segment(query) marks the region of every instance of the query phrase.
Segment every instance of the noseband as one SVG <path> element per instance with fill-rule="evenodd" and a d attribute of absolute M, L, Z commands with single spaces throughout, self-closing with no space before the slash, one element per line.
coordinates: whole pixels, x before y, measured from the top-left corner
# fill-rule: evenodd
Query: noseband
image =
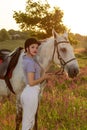
<path fill-rule="evenodd" d="M 58 45 L 64 43 L 69 43 L 69 41 L 63 41 L 57 42 L 55 39 L 54 42 L 54 49 L 52 57 L 52 61 L 54 61 L 54 56 L 56 48 L 57 46 L 57 56 L 60 62 L 62 70 L 62 74 L 64 71 L 65 65 L 74 60 L 76 60 L 76 58 L 73 58 L 65 62 L 63 58 L 61 56 L 59 52 Z"/>

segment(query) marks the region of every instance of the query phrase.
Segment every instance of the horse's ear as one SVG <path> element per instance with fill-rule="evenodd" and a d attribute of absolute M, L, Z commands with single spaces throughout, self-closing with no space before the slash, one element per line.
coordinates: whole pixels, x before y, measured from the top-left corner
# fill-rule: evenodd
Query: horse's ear
<path fill-rule="evenodd" d="M 57 32 L 53 29 L 52 30 L 52 35 L 54 36 L 55 40 L 58 36 Z"/>
<path fill-rule="evenodd" d="M 65 38 L 68 38 L 68 32 L 65 31 L 63 35 Z"/>

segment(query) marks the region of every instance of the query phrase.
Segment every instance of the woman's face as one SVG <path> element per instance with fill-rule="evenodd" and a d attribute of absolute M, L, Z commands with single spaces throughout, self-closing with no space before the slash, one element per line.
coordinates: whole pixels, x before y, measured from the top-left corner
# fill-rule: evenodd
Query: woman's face
<path fill-rule="evenodd" d="M 38 48 L 38 44 L 31 44 L 28 49 L 28 53 L 32 56 L 35 56 L 37 54 Z"/>

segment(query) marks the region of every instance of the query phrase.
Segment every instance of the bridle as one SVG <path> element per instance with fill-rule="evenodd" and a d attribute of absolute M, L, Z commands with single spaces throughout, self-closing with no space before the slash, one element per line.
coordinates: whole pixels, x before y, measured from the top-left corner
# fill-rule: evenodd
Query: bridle
<path fill-rule="evenodd" d="M 52 63 L 54 61 L 54 57 L 56 49 L 57 49 L 57 58 L 59 59 L 61 66 L 62 69 L 61 72 L 59 71 L 56 72 L 55 75 L 59 75 L 63 74 L 64 70 L 64 69 L 66 65 L 67 64 L 72 61 L 77 59 L 75 58 L 73 58 L 65 62 L 63 58 L 61 56 L 59 52 L 58 45 L 64 43 L 69 43 L 69 41 L 62 41 L 56 42 L 58 41 L 54 40 L 54 49 L 52 57 L 52 61 L 51 59 Z"/>
<path fill-rule="evenodd" d="M 58 45 L 64 43 L 69 43 L 69 41 L 62 41 L 56 42 L 58 41 L 54 40 L 54 51 L 53 49 L 52 60 L 51 58 L 50 62 L 47 67 L 45 71 L 42 66 L 41 66 L 39 62 L 37 62 L 37 59 L 35 60 L 39 65 L 45 73 L 48 73 L 48 69 L 50 68 L 51 64 L 54 64 L 56 67 L 57 65 L 58 64 L 54 63 L 54 57 L 56 49 L 57 49 L 57 57 L 59 60 L 61 65 L 61 69 L 56 72 L 53 73 L 53 75 L 60 76 L 58 75 L 63 75 L 64 69 L 66 65 L 67 64 L 72 61 L 77 59 L 75 57 L 65 62 L 63 58 L 61 56 L 59 52 Z"/>

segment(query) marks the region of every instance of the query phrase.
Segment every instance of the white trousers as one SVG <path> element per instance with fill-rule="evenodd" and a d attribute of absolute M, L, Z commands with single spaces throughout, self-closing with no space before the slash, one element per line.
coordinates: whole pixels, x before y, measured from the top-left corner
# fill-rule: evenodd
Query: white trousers
<path fill-rule="evenodd" d="M 24 89 L 22 93 L 20 98 L 23 110 L 22 126 L 22 130 L 29 130 L 33 128 L 35 121 L 35 115 L 37 110 L 39 97 L 40 87 L 40 85 L 31 86 L 31 88 L 28 84 Z"/>

